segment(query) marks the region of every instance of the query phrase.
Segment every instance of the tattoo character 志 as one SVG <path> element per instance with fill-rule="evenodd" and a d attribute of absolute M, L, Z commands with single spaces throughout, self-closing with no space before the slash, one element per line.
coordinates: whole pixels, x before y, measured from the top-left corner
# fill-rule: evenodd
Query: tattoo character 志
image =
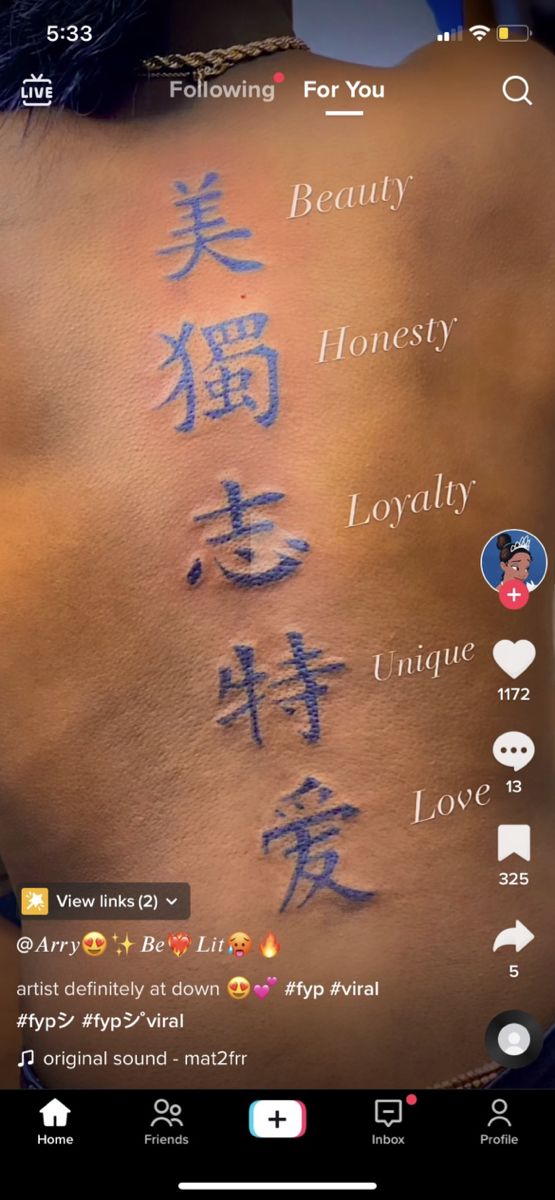
<path fill-rule="evenodd" d="M 224 531 L 207 538 L 205 545 L 224 548 L 218 553 L 227 555 L 227 562 L 218 556 L 215 561 L 223 577 L 232 585 L 248 589 L 265 587 L 289 578 L 302 566 L 303 556 L 311 547 L 305 539 L 279 535 L 279 545 L 284 547 L 283 551 L 275 547 L 276 527 L 271 519 L 249 521 L 247 514 L 253 510 L 275 505 L 285 498 L 284 492 L 266 491 L 250 497 L 243 497 L 241 485 L 235 480 L 226 480 L 221 483 L 226 492 L 228 503 L 222 507 L 196 516 L 195 523 L 225 523 L 228 527 Z M 203 567 L 200 559 L 196 559 L 186 575 L 190 586 L 196 585 L 202 577 Z"/>

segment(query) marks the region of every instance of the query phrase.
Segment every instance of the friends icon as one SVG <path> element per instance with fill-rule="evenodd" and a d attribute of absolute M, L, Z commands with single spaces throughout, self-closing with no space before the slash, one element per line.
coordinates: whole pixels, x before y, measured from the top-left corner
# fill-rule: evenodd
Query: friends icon
<path fill-rule="evenodd" d="M 542 583 L 547 571 L 548 560 L 546 550 L 539 539 L 525 530 L 506 530 L 493 535 L 483 549 L 481 557 L 481 569 L 484 578 L 491 588 L 497 591 L 502 604 L 511 611 L 524 607 L 527 603 L 530 593 Z"/>

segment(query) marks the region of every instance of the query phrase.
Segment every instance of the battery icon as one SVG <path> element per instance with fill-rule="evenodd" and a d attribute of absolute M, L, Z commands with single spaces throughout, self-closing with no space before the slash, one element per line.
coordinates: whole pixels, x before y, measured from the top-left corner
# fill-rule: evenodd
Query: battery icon
<path fill-rule="evenodd" d="M 497 40 L 501 42 L 523 42 L 529 40 L 530 34 L 530 28 L 526 25 L 522 25 L 512 24 L 510 25 L 501 25 L 497 27 Z"/>

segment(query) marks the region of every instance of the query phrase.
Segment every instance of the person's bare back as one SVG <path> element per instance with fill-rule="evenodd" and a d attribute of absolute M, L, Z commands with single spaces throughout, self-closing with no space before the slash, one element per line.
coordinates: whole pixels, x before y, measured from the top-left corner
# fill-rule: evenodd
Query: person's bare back
<path fill-rule="evenodd" d="M 535 814 L 535 879 L 525 921 L 537 933 L 516 998 L 546 1023 L 552 1016 L 543 898 L 550 848 L 545 814 L 552 776 L 546 726 L 526 778 L 526 800 L 508 794 L 490 748 L 500 729 L 492 646 L 511 624 L 478 571 L 482 545 L 512 519 L 547 539 L 551 526 L 553 348 L 546 321 L 552 286 L 552 170 L 541 157 L 553 107 L 542 54 L 529 52 L 534 109 L 497 102 L 503 73 L 494 50 L 472 47 L 447 69 L 427 50 L 392 72 L 379 71 L 387 96 L 347 127 L 300 97 L 300 79 L 376 81 L 376 72 L 309 56 L 285 57 L 287 80 L 274 103 L 175 104 L 163 117 L 100 123 L 59 115 L 22 136 L 18 117 L 1 130 L 2 184 L 1 446 L 0 851 L 13 880 L 183 880 L 191 882 L 194 936 L 275 930 L 283 947 L 275 970 L 280 994 L 248 1006 L 228 1001 L 224 986 L 237 965 L 200 954 L 180 961 L 138 951 L 147 926 L 128 927 L 137 947 L 116 970 L 151 983 L 163 976 L 221 984 L 218 1001 L 187 1000 L 187 1051 L 235 1045 L 249 1055 L 240 1073 L 188 1068 L 190 1086 L 426 1086 L 481 1063 L 485 1024 L 506 1003 L 506 966 L 492 969 L 491 943 L 510 915 L 491 862 L 498 820 Z M 263 266 L 238 272 L 207 251 L 181 276 L 188 253 L 163 255 L 184 215 L 175 202 L 197 193 L 213 171 L 225 228 L 251 234 L 212 244 L 219 254 Z M 335 811 L 334 870 L 292 853 L 278 832 L 284 813 L 316 813 L 322 804 Z M 534 597 L 518 628 L 538 646 L 530 714 L 540 731 L 549 674 L 550 596 L 546 586 Z M 256 397 L 237 407 L 223 396 L 218 345 L 227 353 L 231 337 L 263 350 Z M 239 500 L 259 501 L 242 512 L 244 523 L 273 522 L 265 537 L 244 536 L 239 559 L 221 538 L 225 518 L 207 518 Z M 379 984 L 379 994 L 309 1000 L 282 994 L 287 981 L 331 982 Z M 22 961 L 23 979 L 90 979 L 90 962 L 30 956 Z M 317 649 L 322 691 L 308 701 L 272 688 Z M 69 1084 L 137 1086 L 136 1070 L 75 1070 Z M 396 675 L 397 659 L 448 651 L 452 664 Z M 226 76 L 265 82 L 269 68 L 258 62 Z M 66 1045 L 98 1050 L 98 1035 L 79 1031 Z M 115 960 L 107 954 L 95 964 L 95 979 L 112 978 Z M 236 972 L 262 984 L 265 967 L 255 960 Z M 250 706 L 244 682 L 249 664 L 259 674 Z M 163 1082 L 181 1084 L 183 1068 L 168 1066 Z M 456 798 L 446 817 L 434 807 L 445 793 Z M 147 1045 L 143 1028 L 125 1042 L 130 1050 Z M 68 1077 L 54 1066 L 44 1077 L 49 1087 Z"/>

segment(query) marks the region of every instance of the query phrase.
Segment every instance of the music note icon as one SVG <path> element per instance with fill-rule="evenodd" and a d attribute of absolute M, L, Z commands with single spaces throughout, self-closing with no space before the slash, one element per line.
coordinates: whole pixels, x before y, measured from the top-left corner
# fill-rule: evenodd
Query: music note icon
<path fill-rule="evenodd" d="M 20 1069 L 26 1065 L 32 1067 L 34 1063 L 34 1050 L 23 1050 L 21 1057 L 17 1065 Z"/>

